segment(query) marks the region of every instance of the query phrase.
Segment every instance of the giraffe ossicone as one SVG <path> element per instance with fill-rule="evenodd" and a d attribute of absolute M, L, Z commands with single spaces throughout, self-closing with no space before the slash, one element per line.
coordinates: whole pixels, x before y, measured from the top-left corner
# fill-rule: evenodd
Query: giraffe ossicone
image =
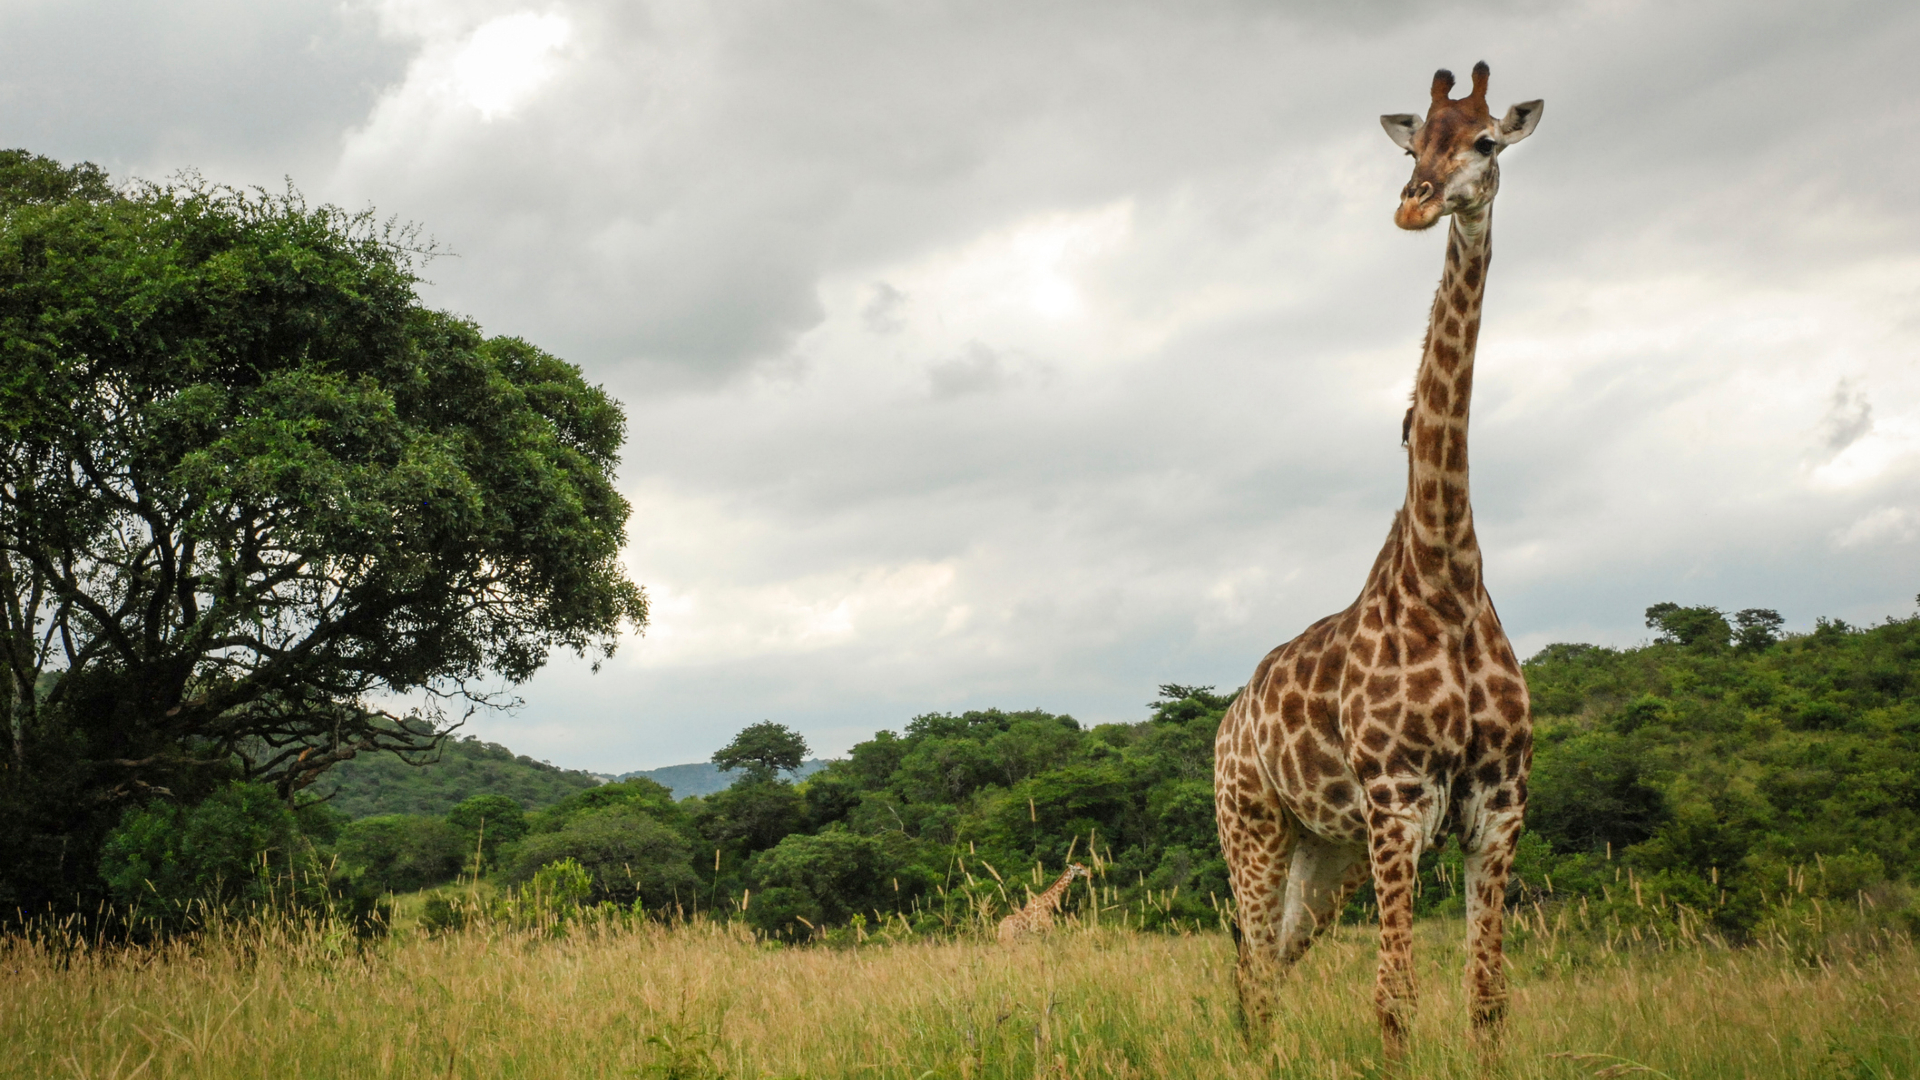
<path fill-rule="evenodd" d="M 1452 73 L 1436 72 L 1428 115 L 1383 115 L 1386 133 L 1416 161 L 1393 218 L 1402 229 L 1422 230 L 1450 216 L 1445 262 L 1402 435 L 1409 456 L 1406 497 L 1355 603 L 1267 654 L 1222 720 L 1216 742 L 1215 793 L 1219 831 L 1235 898 L 1239 941 L 1236 983 L 1244 1012 L 1255 1028 L 1272 1019 L 1276 981 L 1334 919 L 1362 880 L 1373 880 L 1379 905 L 1380 945 L 1374 1000 L 1389 1057 L 1403 1057 L 1416 1003 L 1411 952 L 1413 892 L 1421 852 L 1456 835 L 1465 851 L 1468 934 L 1467 988 L 1475 1034 L 1495 1035 L 1508 1003 L 1501 949 L 1507 876 L 1523 820 L 1532 747 L 1529 697 L 1524 677 L 1483 584 L 1468 487 L 1467 433 L 1474 359 L 1490 252 L 1490 218 L 1503 150 L 1533 133 L 1543 102 L 1518 103 L 1497 119 L 1486 106 L 1488 66 L 1473 68 L 1471 93 L 1454 100 Z"/>
<path fill-rule="evenodd" d="M 1052 929 L 1056 912 L 1060 906 L 1072 881 L 1089 873 L 1083 864 L 1073 863 L 1047 889 L 1033 896 L 1022 908 L 1003 919 L 998 925 L 998 940 L 1003 943 L 1012 943 L 1026 937 L 1047 932 Z"/>

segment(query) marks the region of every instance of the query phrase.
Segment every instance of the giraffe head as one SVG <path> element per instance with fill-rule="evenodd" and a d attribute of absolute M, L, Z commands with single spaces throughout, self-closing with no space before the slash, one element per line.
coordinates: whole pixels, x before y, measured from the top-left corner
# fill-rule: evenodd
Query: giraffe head
<path fill-rule="evenodd" d="M 1499 177 L 1497 159 L 1504 148 L 1525 138 L 1535 129 L 1543 108 L 1541 99 L 1513 105 L 1501 119 L 1493 118 L 1485 101 L 1490 67 L 1482 60 L 1472 70 L 1472 93 L 1458 100 L 1448 97 L 1455 83 L 1452 73 L 1444 69 L 1435 73 L 1431 89 L 1431 104 L 1425 120 L 1413 114 L 1382 115 L 1381 121 L 1391 139 L 1416 160 L 1413 173 L 1402 194 L 1394 222 L 1406 230 L 1428 229 L 1444 214 L 1478 210 L 1490 204 L 1497 192 Z"/>

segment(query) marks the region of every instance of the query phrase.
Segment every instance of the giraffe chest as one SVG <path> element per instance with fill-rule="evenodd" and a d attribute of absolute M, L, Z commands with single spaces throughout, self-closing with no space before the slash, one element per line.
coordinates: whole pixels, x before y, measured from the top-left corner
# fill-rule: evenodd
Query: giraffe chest
<path fill-rule="evenodd" d="M 1423 832 L 1437 833 L 1449 807 L 1449 793 L 1466 760 L 1473 731 L 1470 712 L 1473 689 L 1466 650 L 1459 634 L 1388 632 L 1341 635 L 1315 649 L 1309 636 L 1284 649 L 1249 687 L 1245 747 L 1273 792 L 1304 827 L 1329 840 L 1360 843 L 1368 837 L 1368 789 L 1382 785 L 1419 784 L 1429 794 L 1420 800 Z"/>

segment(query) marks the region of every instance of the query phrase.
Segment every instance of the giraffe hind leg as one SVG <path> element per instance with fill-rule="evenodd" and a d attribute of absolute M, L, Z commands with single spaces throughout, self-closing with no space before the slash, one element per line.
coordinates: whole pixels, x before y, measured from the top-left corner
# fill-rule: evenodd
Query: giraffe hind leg
<path fill-rule="evenodd" d="M 1283 968 L 1280 937 L 1290 863 L 1302 831 L 1290 813 L 1272 797 L 1237 799 L 1233 813 L 1221 815 L 1221 832 L 1235 901 L 1238 944 L 1235 979 L 1242 1016 L 1250 1031 L 1263 1029 L 1273 1020 L 1275 985 Z"/>
<path fill-rule="evenodd" d="M 1473 847 L 1466 852 L 1465 880 L 1468 931 L 1466 981 L 1474 1033 L 1488 1047 L 1497 1041 L 1508 1003 L 1503 954 L 1504 913 L 1507 885 L 1523 817 L 1518 812 L 1490 816 L 1473 834 Z"/>

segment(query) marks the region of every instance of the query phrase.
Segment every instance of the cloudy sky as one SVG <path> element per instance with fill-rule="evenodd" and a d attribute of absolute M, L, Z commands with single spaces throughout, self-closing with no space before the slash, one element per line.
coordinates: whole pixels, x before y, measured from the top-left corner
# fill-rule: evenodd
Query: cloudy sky
<path fill-rule="evenodd" d="M 1920 8 L 1908 3 L 1416 2 L 655 2 L 500 0 L 60 2 L 0 1 L 0 142 L 153 180 L 190 168 L 223 183 L 299 186 L 309 197 L 420 222 L 454 255 L 429 266 L 425 299 L 567 357 L 626 402 L 631 431 L 620 481 L 634 504 L 627 563 L 654 600 L 654 624 L 595 675 L 561 659 L 525 688 L 520 711 L 477 719 L 472 731 L 560 764 L 611 772 L 703 759 L 747 722 L 781 720 L 828 754 L 920 713 L 995 705 L 1067 711 L 1087 722 L 1139 719 L 1160 682 L 1239 685 L 1265 651 L 1353 599 L 1404 490 L 1398 431 L 1444 241 L 1389 222 L 1408 163 L 1379 130 L 1378 114 L 1423 110 L 1432 70 L 1490 62 L 1493 105 L 1545 98 L 1539 131 L 1505 156 L 1473 423 L 1476 508 L 1491 590 L 1523 655 L 1553 641 L 1639 643 L 1653 602 L 1777 608 L 1793 627 L 1911 615 L 1920 585 L 1920 100 Z"/>

